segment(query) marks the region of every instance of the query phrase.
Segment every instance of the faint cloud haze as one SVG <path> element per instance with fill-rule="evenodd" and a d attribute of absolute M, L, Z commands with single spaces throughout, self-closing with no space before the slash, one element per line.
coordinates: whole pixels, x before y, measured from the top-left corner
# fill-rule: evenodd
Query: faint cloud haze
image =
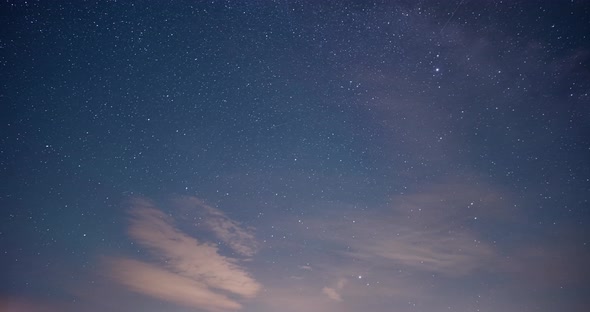
<path fill-rule="evenodd" d="M 339 293 L 334 288 L 324 287 L 321 291 L 331 299 L 337 301 L 342 301 L 342 299 Z"/>
<path fill-rule="evenodd" d="M 409 302 L 418 299 L 435 305 L 445 300 L 441 294 L 447 291 L 432 282 L 434 276 L 450 281 L 464 282 L 476 279 L 483 274 L 502 274 L 507 273 L 501 260 L 502 254 L 491 241 L 471 226 L 475 222 L 492 220 L 496 222 L 506 221 L 505 202 L 502 198 L 510 194 L 482 184 L 460 183 L 454 180 L 426 186 L 406 194 L 393 196 L 385 209 L 377 213 L 355 210 L 354 206 L 341 203 L 332 203 L 332 208 L 324 207 L 323 211 L 332 212 L 303 220 L 305 227 L 289 220 L 284 220 L 284 232 L 294 233 L 293 244 L 297 241 L 313 242 L 313 246 L 326 246 L 323 252 L 305 248 L 301 257 L 310 260 L 309 266 L 313 266 L 315 272 L 290 285 L 285 284 L 285 289 L 308 286 L 316 289 L 331 303 L 344 302 L 353 306 L 342 308 L 347 311 L 354 311 L 355 302 L 371 298 L 375 300 L 393 300 L 397 302 Z M 294 300 L 299 295 L 282 292 L 283 298 L 276 298 L 276 302 Z M 320 302 L 312 293 L 306 296 Z M 284 248 L 297 248 L 288 243 Z"/>
<path fill-rule="evenodd" d="M 185 196 L 175 200 L 184 210 L 198 213 L 203 220 L 202 225 L 212 232 L 235 252 L 242 256 L 251 257 L 257 252 L 259 246 L 251 230 L 242 228 L 239 223 L 230 219 L 220 210 L 206 204 L 201 200 L 195 197 Z"/>
<path fill-rule="evenodd" d="M 217 293 L 206 282 L 164 269 L 156 265 L 149 264 L 144 262 L 130 259 L 121 258 L 111 260 L 113 278 L 134 291 L 160 299 L 187 306 L 197 308 L 201 308 L 210 311 L 214 311 L 232 309 L 240 309 L 241 305 L 223 294 Z"/>
<path fill-rule="evenodd" d="M 344 220 L 331 218 L 311 220 L 307 220 L 313 234 L 324 238 L 327 242 L 341 247 L 338 253 L 366 264 L 370 267 L 388 267 L 455 276 L 465 275 L 479 268 L 489 267 L 499 257 L 491 244 L 483 239 L 469 227 L 469 222 L 473 222 L 477 215 L 484 219 L 488 216 L 498 214 L 487 207 L 501 204 L 492 191 L 487 191 L 478 187 L 452 183 L 452 193 L 443 185 L 432 186 L 421 191 L 393 198 L 389 212 L 377 215 L 363 214 L 348 211 L 348 218 Z"/>
<path fill-rule="evenodd" d="M 204 309 L 208 311 L 239 309 L 242 305 L 236 301 L 240 298 L 253 298 L 262 287 L 238 263 L 238 259 L 222 256 L 219 252 L 217 245 L 198 240 L 175 227 L 173 218 L 165 214 L 150 201 L 142 198 L 134 198 L 130 212 L 130 226 L 128 230 L 130 237 L 151 252 L 157 261 L 153 263 L 144 262 L 127 258 L 115 258 L 110 260 L 112 277 L 122 284 L 137 292 L 157 298 L 191 307 Z M 214 216 L 215 221 L 204 220 L 207 224 L 224 226 L 222 230 L 212 232 L 228 243 L 228 245 L 238 249 L 242 255 L 253 255 L 254 249 L 244 247 L 246 239 L 255 239 L 251 235 L 212 207 L 202 205 L 206 210 L 208 215 Z M 198 202 L 198 199 L 185 198 L 184 200 Z M 235 237 L 239 242 L 232 242 Z"/>
<path fill-rule="evenodd" d="M 336 287 L 325 287 L 322 289 L 322 293 L 326 295 L 331 299 L 335 301 L 342 301 L 342 298 L 339 292 L 343 289 L 346 283 L 346 279 L 342 278 L 340 279 L 339 279 L 335 286 Z"/>

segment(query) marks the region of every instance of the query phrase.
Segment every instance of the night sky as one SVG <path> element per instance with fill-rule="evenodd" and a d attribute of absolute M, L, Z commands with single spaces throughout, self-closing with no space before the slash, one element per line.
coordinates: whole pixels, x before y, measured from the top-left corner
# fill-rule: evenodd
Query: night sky
<path fill-rule="evenodd" d="M 38 1 L 6 0 L 0 4 L 0 312 L 108 311 L 249 312 L 381 312 L 590 311 L 590 1 L 494 1 L 490 0 L 424 1 L 95 1 Z"/>

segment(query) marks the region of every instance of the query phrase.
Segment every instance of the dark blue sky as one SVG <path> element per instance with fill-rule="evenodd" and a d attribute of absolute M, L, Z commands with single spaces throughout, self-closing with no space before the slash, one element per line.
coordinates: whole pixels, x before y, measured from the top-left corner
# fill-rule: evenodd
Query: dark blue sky
<path fill-rule="evenodd" d="M 108 1 L 40 2 L 6 1 L 0 5 L 0 297 L 0 311 L 389 311 L 585 311 L 589 310 L 590 216 L 590 3 L 586 1 L 281 1 Z"/>

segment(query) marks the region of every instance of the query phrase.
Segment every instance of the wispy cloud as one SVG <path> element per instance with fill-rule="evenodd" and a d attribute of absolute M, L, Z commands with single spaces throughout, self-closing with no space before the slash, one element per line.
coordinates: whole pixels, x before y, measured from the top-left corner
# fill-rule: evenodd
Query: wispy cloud
<path fill-rule="evenodd" d="M 201 216 L 202 223 L 199 225 L 204 225 L 235 252 L 242 256 L 250 257 L 255 254 L 259 247 L 251 230 L 242 228 L 239 223 L 229 218 L 220 210 L 208 205 L 198 198 L 186 196 L 177 199 L 176 202 L 181 205 L 183 209 L 196 212 Z"/>
<path fill-rule="evenodd" d="M 313 268 L 314 274 L 306 275 L 294 285 L 292 281 L 285 282 L 285 288 L 308 287 L 316 291 L 311 297 L 319 294 L 330 303 L 347 302 L 345 310 L 355 310 L 350 304 L 367 299 L 400 302 L 420 301 L 427 302 L 431 300 L 433 305 L 444 300 L 439 294 L 446 290 L 436 285 L 442 281 L 472 281 L 482 274 L 492 274 L 503 271 L 502 254 L 492 242 L 476 230 L 484 222 L 500 222 L 507 216 L 506 209 L 508 193 L 481 183 L 463 183 L 453 180 L 430 185 L 392 197 L 389 203 L 377 210 L 360 210 L 342 203 L 329 203 L 321 212 L 304 219 L 303 223 L 287 220 L 276 227 L 293 236 L 289 242 L 278 241 L 278 248 L 296 248 Z M 300 263 L 286 261 L 282 264 L 289 263 L 295 268 L 300 269 Z M 294 246 L 298 241 L 307 242 L 305 246 Z"/>
<path fill-rule="evenodd" d="M 342 299 L 340 295 L 335 288 L 325 287 L 322 289 L 322 293 L 323 293 L 329 297 L 331 299 L 335 301 L 342 301 Z"/>
<path fill-rule="evenodd" d="M 468 199 L 456 200 L 449 200 L 450 195 L 436 192 L 428 194 L 414 194 L 406 195 L 399 201 L 394 201 L 391 216 L 379 219 L 370 219 L 359 223 L 349 236 L 355 238 L 345 242 L 349 247 L 345 253 L 356 258 L 369 260 L 378 265 L 396 266 L 424 272 L 431 272 L 454 276 L 467 274 L 479 268 L 488 267 L 496 257 L 496 252 L 490 243 L 484 240 L 475 232 L 469 229 L 470 222 L 478 222 L 476 218 L 485 219 L 489 213 L 484 212 Z M 484 206 L 488 203 L 477 202 L 477 206 Z M 465 190 L 471 187 L 463 186 Z"/>
<path fill-rule="evenodd" d="M 228 310 L 239 309 L 241 305 L 223 294 L 215 292 L 207 283 L 198 279 L 188 277 L 151 264 L 136 260 L 128 259 L 114 259 L 111 261 L 112 269 L 112 276 L 122 284 L 137 292 L 145 294 L 156 298 L 191 307 L 200 308 L 210 311 Z"/>
<path fill-rule="evenodd" d="M 7 312 L 52 312 L 68 310 L 73 310 L 72 306 L 65 305 L 62 303 L 56 304 L 58 303 L 40 300 L 36 298 L 6 297 L 0 297 L 0 311 Z"/>
<path fill-rule="evenodd" d="M 393 198 L 388 212 L 374 215 L 349 212 L 347 219 L 331 218 L 327 220 L 308 220 L 307 223 L 316 235 L 325 237 L 328 243 L 340 246 L 337 252 L 341 255 L 380 267 L 393 267 L 454 276 L 465 275 L 479 268 L 487 267 L 497 256 L 493 246 L 469 228 L 470 223 L 479 222 L 477 218 L 481 219 L 492 218 L 499 209 L 496 205 L 501 205 L 501 200 L 490 191 L 475 186 L 453 184 L 454 195 L 446 186 L 432 186 L 423 191 L 404 195 Z"/>
<path fill-rule="evenodd" d="M 448 275 L 461 275 L 469 272 L 488 263 L 487 259 L 494 256 L 494 252 L 487 244 L 479 242 L 476 237 L 466 233 L 442 233 L 434 231 L 412 232 L 403 229 L 403 234 L 393 235 L 389 238 L 381 237 L 372 241 L 356 242 L 352 246 L 353 250 L 345 253 L 350 256 L 359 259 L 370 261 L 377 265 L 386 266 L 396 266 L 428 272 L 442 273 Z"/>
<path fill-rule="evenodd" d="M 335 301 L 343 301 L 339 292 L 343 289 L 347 281 L 346 279 L 342 278 L 338 280 L 338 281 L 334 287 L 325 287 L 322 289 L 322 293 L 326 295 L 331 299 Z"/>
<path fill-rule="evenodd" d="M 137 292 L 178 304 L 212 311 L 236 309 L 242 307 L 237 298 L 252 298 L 257 294 L 261 286 L 237 263 L 238 259 L 222 256 L 216 245 L 199 240 L 181 231 L 174 226 L 172 218 L 156 208 L 153 203 L 145 199 L 135 198 L 132 202 L 129 232 L 131 238 L 149 250 L 158 261 L 153 264 L 126 258 L 110 260 L 112 277 L 122 284 Z M 227 218 L 226 222 L 232 223 L 238 231 L 243 231 Z M 231 238 L 227 238 L 230 243 Z"/>
<path fill-rule="evenodd" d="M 271 311 L 294 312 L 307 311 L 338 312 L 343 311 L 347 312 L 351 311 L 347 306 L 341 305 L 326 296 L 325 293 L 321 293 L 312 288 L 296 287 L 282 287 L 276 284 L 276 286 L 265 291 L 265 295 L 260 297 L 261 308 L 256 311 Z"/>

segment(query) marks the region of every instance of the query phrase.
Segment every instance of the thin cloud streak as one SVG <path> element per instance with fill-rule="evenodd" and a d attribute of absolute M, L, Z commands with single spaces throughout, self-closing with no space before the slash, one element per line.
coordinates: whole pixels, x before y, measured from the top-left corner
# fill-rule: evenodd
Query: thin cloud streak
<path fill-rule="evenodd" d="M 439 273 L 452 276 L 465 275 L 478 268 L 486 265 L 489 259 L 495 257 L 494 252 L 490 246 L 478 241 L 477 237 L 468 233 L 447 233 L 424 231 L 415 231 L 417 232 L 403 234 L 390 238 L 382 237 L 369 241 L 357 242 L 353 245 L 354 251 L 347 253 L 356 258 L 363 258 L 381 265 L 398 265 L 415 270 Z"/>
<path fill-rule="evenodd" d="M 326 295 L 331 299 L 338 302 L 342 301 L 342 298 L 339 292 L 343 289 L 347 281 L 346 279 L 342 278 L 337 282 L 335 287 L 325 287 L 322 289 L 322 293 Z"/>
<path fill-rule="evenodd" d="M 201 224 L 206 227 L 233 250 L 241 256 L 252 257 L 258 251 L 259 246 L 251 230 L 242 228 L 239 223 L 229 218 L 220 210 L 208 205 L 201 200 L 195 197 L 185 196 L 176 201 L 184 210 L 193 211 L 201 215 L 204 222 Z"/>
<path fill-rule="evenodd" d="M 53 302 L 44 301 L 33 298 L 11 297 L 0 297 L 0 311 L 5 312 L 54 312 L 63 311 L 66 309 L 70 309 L 73 308 L 62 303 L 57 304 Z"/>
<path fill-rule="evenodd" d="M 422 311 L 453 305 L 457 311 L 484 307 L 488 310 L 518 311 L 524 305 L 531 305 L 539 294 L 548 294 L 556 290 L 556 285 L 566 287 L 580 286 L 588 275 L 583 265 L 588 258 L 587 253 L 572 242 L 564 246 L 564 242 L 580 236 L 578 232 L 559 235 L 550 242 L 549 237 L 536 237 L 531 240 L 524 239 L 514 242 L 495 241 L 500 235 L 490 235 L 488 228 L 500 225 L 516 229 L 526 221 L 526 215 L 520 207 L 518 197 L 502 187 L 490 185 L 469 176 L 463 182 L 458 178 L 445 180 L 437 184 L 426 185 L 405 194 L 393 196 L 387 205 L 378 210 L 359 209 L 353 204 L 330 202 L 320 204 L 322 211 L 300 219 L 287 219 L 272 225 L 282 233 L 289 233 L 288 239 L 275 240 L 276 247 L 299 254 L 313 270 L 311 274 L 300 273 L 302 278 L 280 282 L 275 289 L 286 290 L 267 304 L 274 306 L 287 306 L 286 302 L 309 301 L 320 307 L 311 310 L 357 311 L 374 304 L 376 310 L 398 306 L 401 312 L 418 309 L 407 302 L 417 303 Z M 274 269 L 279 272 L 283 266 L 286 274 L 296 268 L 299 272 L 303 271 L 299 261 L 285 258 Z M 302 289 L 301 293 L 289 293 L 288 289 Z M 346 286 L 333 282 L 346 279 Z M 269 278 L 269 283 L 278 274 L 274 272 Z M 482 284 L 481 280 L 489 280 L 489 284 Z M 474 305 L 473 297 L 481 301 Z"/>
<path fill-rule="evenodd" d="M 499 190 L 480 183 L 462 183 L 452 180 L 428 186 L 407 194 L 394 196 L 389 204 L 378 212 L 355 209 L 353 204 L 333 203 L 323 210 L 325 214 L 312 216 L 296 223 L 288 220 L 279 227 L 286 233 L 295 233 L 289 242 L 279 242 L 286 248 L 296 248 L 307 254 L 302 255 L 314 269 L 314 275 L 304 275 L 298 283 L 302 287 L 306 285 L 334 304 L 341 302 L 351 303 L 369 298 L 399 302 L 411 300 L 431 301 L 434 306 L 440 299 L 438 292 L 445 291 L 434 277 L 447 281 L 470 281 L 481 274 L 504 272 L 500 251 L 471 226 L 477 217 L 482 220 L 501 221 L 506 217 L 503 197 L 510 196 Z M 298 241 L 313 242 L 309 248 L 293 246 Z M 300 264 L 292 263 L 298 269 Z"/>
<path fill-rule="evenodd" d="M 450 276 L 466 275 L 478 269 L 491 266 L 498 257 L 497 252 L 490 243 L 485 241 L 476 233 L 469 229 L 469 223 L 474 221 L 473 214 L 484 219 L 489 216 L 496 216 L 501 208 L 489 209 L 489 207 L 502 204 L 492 192 L 465 184 L 461 185 L 454 183 L 455 193 L 448 192 L 448 188 L 444 186 L 433 186 L 421 192 L 399 196 L 393 199 L 389 213 L 374 216 L 358 214 L 351 212 L 347 220 L 306 220 L 307 224 L 325 237 L 326 243 L 340 246 L 338 254 L 369 263 L 373 266 L 401 268 Z"/>
<path fill-rule="evenodd" d="M 232 300 L 226 296 L 212 291 L 207 284 L 161 268 L 155 265 L 150 264 L 135 260 L 122 258 L 120 259 L 114 259 L 110 261 L 112 269 L 112 277 L 122 284 L 128 286 L 131 290 L 160 299 L 190 307 L 201 308 L 210 311 L 235 310 L 241 308 L 240 304 Z"/>
<path fill-rule="evenodd" d="M 158 209 L 149 200 L 137 198 L 132 201 L 132 207 L 130 211 L 130 225 L 128 232 L 131 238 L 145 247 L 159 260 L 157 264 L 146 263 L 131 259 L 115 259 L 110 261 L 113 278 L 134 291 L 171 302 L 191 307 L 213 311 L 231 309 L 238 309 L 242 306 L 234 299 L 229 297 L 230 294 L 238 298 L 254 298 L 262 286 L 255 280 L 237 263 L 238 259 L 231 258 L 220 255 L 216 245 L 198 240 L 174 227 L 172 218 Z"/>
<path fill-rule="evenodd" d="M 322 289 L 322 293 L 323 293 L 329 297 L 331 299 L 338 302 L 342 301 L 342 299 L 339 293 L 333 288 L 325 287 Z"/>

